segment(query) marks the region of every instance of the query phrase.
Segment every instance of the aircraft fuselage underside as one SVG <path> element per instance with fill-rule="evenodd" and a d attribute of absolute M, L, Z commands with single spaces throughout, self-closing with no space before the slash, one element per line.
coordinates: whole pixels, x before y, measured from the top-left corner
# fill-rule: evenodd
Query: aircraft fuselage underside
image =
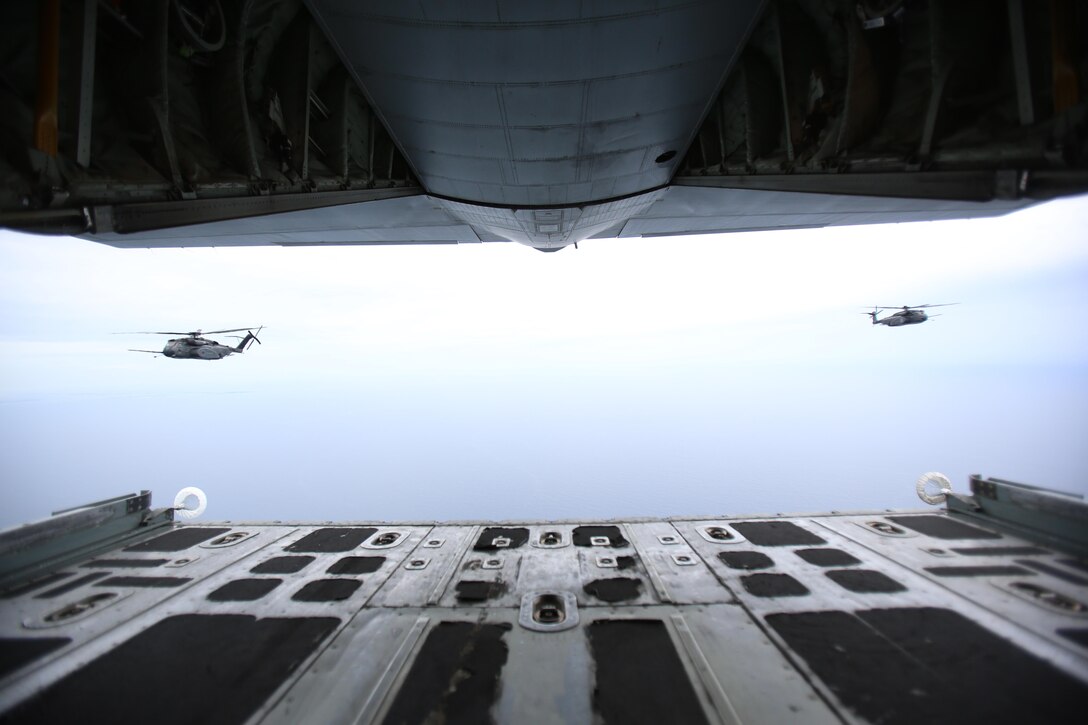
<path fill-rule="evenodd" d="M 555 250 L 587 238 L 655 236 L 993 216 L 1045 199 L 1088 191 L 1084 69 L 1088 11 L 1075 3 L 897 3 L 811 2 L 806 0 L 600 4 L 515 2 L 451 8 L 440 2 L 355 4 L 318 0 L 226 0 L 205 5 L 163 0 L 115 7 L 94 2 L 23 4 L 11 9 L 0 37 L 11 51 L 4 63 L 4 159 L 0 169 L 0 225 L 29 231 L 74 234 L 119 247 L 515 242 Z"/>

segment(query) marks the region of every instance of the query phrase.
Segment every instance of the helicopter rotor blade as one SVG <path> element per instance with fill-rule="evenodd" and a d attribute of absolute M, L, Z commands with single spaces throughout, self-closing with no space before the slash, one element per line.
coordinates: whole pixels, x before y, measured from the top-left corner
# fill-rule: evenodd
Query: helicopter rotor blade
<path fill-rule="evenodd" d="M 878 306 L 873 309 L 885 310 L 922 309 L 933 307 L 957 305 L 961 303 L 944 303 L 942 304 L 928 304 L 912 306 Z"/>
<path fill-rule="evenodd" d="M 250 327 L 244 328 L 236 328 L 220 330 L 203 330 L 199 329 L 194 331 L 136 331 L 112 333 L 115 334 L 148 334 L 177 335 L 193 337 L 199 337 L 206 334 L 214 334 L 245 331 L 250 331 L 255 328 Z"/>
<path fill-rule="evenodd" d="M 249 327 L 244 328 L 236 328 L 220 330 L 212 330 L 198 331 L 198 334 L 214 334 L 234 332 L 243 331 L 250 331 L 255 328 Z"/>
<path fill-rule="evenodd" d="M 246 328 L 236 328 L 220 330 L 205 331 L 201 330 L 181 332 L 182 331 L 139 331 L 117 332 L 111 333 L 115 335 L 172 335 L 189 339 L 184 340 L 187 344 L 194 339 L 201 339 L 203 335 L 244 331 L 253 335 L 252 339 L 261 345 L 261 341 L 257 338 L 257 334 L 265 327 L 263 325 L 256 328 L 256 333 L 253 332 L 254 328 L 250 327 Z M 153 352 L 161 355 L 161 351 L 138 350 L 132 350 L 139 352 Z"/>

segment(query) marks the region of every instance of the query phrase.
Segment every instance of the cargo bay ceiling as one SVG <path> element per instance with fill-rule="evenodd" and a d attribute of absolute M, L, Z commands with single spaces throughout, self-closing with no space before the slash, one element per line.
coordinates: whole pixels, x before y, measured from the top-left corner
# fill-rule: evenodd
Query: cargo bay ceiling
<path fill-rule="evenodd" d="M 0 225 L 39 233 L 76 235 L 120 247 L 518 242 L 551 251 L 588 238 L 658 236 L 1000 215 L 1039 200 L 1088 191 L 1088 7 L 1071 0 L 862 0 L 653 0 L 614 2 L 507 0 L 479 3 L 320 0 L 46 0 L 11 4 L 1 27 Z"/>

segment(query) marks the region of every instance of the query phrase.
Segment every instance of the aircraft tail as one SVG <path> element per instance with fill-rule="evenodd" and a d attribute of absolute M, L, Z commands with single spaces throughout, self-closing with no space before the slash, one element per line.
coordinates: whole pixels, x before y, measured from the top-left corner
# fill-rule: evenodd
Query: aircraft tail
<path fill-rule="evenodd" d="M 872 324 L 874 325 L 878 324 L 877 316 L 878 312 L 875 308 L 873 312 L 864 312 L 860 314 L 865 314 L 871 317 Z"/>
<path fill-rule="evenodd" d="M 252 341 L 256 341 L 259 345 L 261 342 L 256 335 L 263 329 L 263 325 L 257 329 L 256 333 L 252 331 L 247 331 L 247 335 L 243 337 L 238 345 L 234 348 L 236 352 L 240 353 L 245 351 Z"/>

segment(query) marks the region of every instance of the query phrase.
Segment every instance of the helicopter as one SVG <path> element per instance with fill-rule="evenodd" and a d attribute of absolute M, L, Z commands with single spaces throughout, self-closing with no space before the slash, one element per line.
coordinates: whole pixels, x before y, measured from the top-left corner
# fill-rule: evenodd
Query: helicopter
<path fill-rule="evenodd" d="M 205 332 L 199 329 L 191 332 L 139 332 L 130 334 L 150 334 L 181 335 L 182 337 L 170 339 L 161 351 L 155 350 L 129 349 L 130 351 L 164 355 L 169 358 L 186 359 L 218 360 L 236 353 L 243 353 L 253 340 L 261 344 L 257 336 L 264 326 L 259 326 L 254 333 L 253 328 L 238 328 Z M 233 336 L 241 341 L 235 346 L 231 347 L 203 337 L 204 334 L 214 334 L 235 332 L 246 331 L 246 336 Z"/>
<path fill-rule="evenodd" d="M 928 319 L 940 315 L 928 315 L 923 309 L 932 307 L 956 305 L 960 303 L 947 303 L 943 304 L 929 304 L 914 306 L 891 307 L 879 306 L 874 306 L 873 311 L 861 313 L 870 316 L 873 325 L 882 324 L 891 327 L 923 323 Z M 878 318 L 879 310 L 899 310 L 895 313 L 882 318 Z"/>

